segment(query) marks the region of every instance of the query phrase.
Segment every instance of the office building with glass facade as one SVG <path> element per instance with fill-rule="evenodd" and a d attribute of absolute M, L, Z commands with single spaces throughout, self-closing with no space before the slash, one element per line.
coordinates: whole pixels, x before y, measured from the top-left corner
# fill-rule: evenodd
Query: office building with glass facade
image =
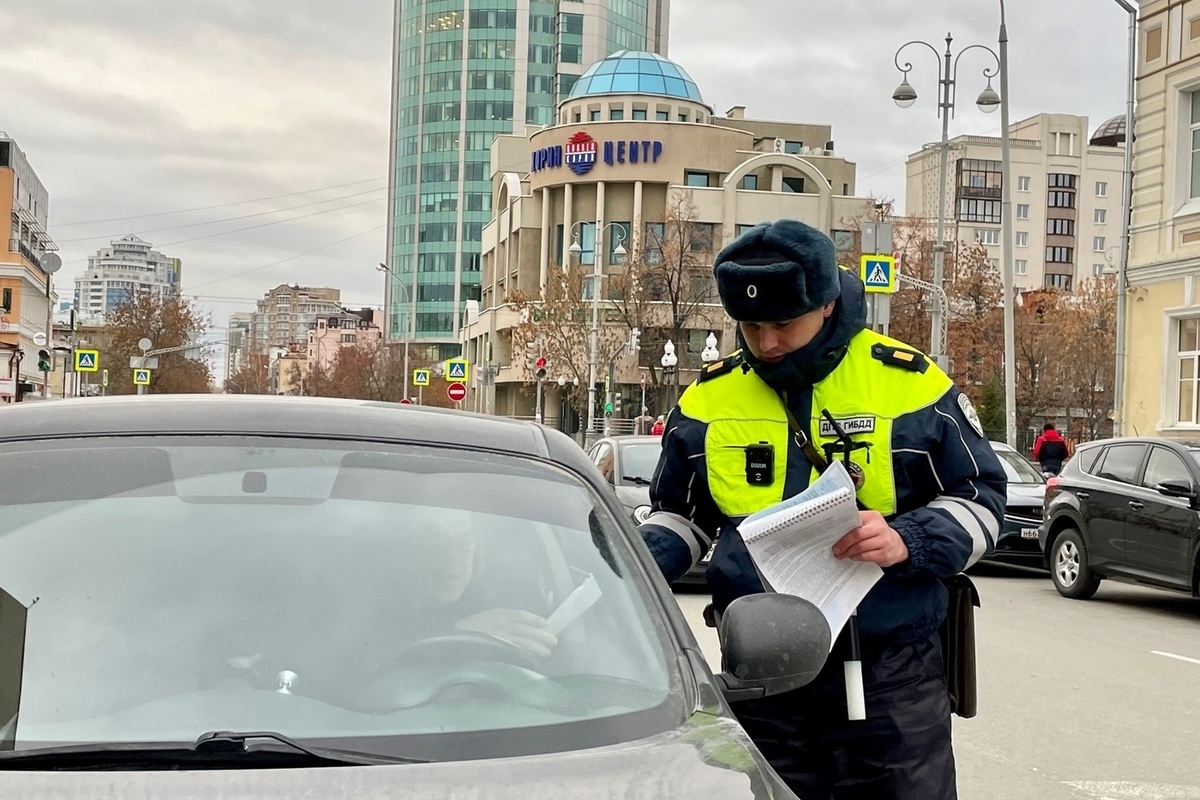
<path fill-rule="evenodd" d="M 387 279 L 388 339 L 434 345 L 446 355 L 456 354 L 465 301 L 480 298 L 480 236 L 492 213 L 490 146 L 497 135 L 524 134 L 527 126 L 553 125 L 558 103 L 570 95 L 586 66 L 622 49 L 666 53 L 669 0 L 601 0 L 597 2 L 525 0 L 396 0 Z"/>

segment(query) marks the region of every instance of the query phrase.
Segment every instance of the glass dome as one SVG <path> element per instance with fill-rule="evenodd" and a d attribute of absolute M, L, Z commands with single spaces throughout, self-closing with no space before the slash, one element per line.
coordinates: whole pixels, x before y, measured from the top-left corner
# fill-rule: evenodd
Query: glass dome
<path fill-rule="evenodd" d="M 1095 132 L 1091 138 L 1089 144 L 1097 146 L 1116 146 L 1125 142 L 1126 138 L 1126 118 L 1123 114 L 1105 121 Z"/>
<path fill-rule="evenodd" d="M 699 103 L 704 103 L 697 85 L 683 69 L 673 62 L 656 53 L 626 50 L 617 52 L 588 68 L 575 84 L 570 95 L 571 98 L 612 94 L 643 94 L 689 100 Z"/>

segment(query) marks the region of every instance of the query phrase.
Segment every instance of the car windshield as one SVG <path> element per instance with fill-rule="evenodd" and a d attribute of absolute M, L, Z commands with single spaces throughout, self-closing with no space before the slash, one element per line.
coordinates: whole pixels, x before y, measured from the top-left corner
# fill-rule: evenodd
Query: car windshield
<path fill-rule="evenodd" d="M 621 466 L 623 474 L 621 477 L 627 481 L 647 483 L 652 479 L 662 451 L 661 440 L 657 440 L 652 442 L 624 444 L 621 449 Z"/>
<path fill-rule="evenodd" d="M 1008 483 L 1027 484 L 1043 484 L 1045 480 L 1041 473 L 1027 460 L 1019 454 L 1011 451 L 997 449 L 996 453 L 1004 470 Z"/>
<path fill-rule="evenodd" d="M 0 446 L 0 739 L 0 749 L 97 742 L 193 741 L 208 730 L 269 730 L 331 746 L 440 760 L 562 751 L 642 738 L 673 727 L 683 719 L 681 683 L 666 652 L 673 646 L 647 586 L 634 576 L 631 553 L 599 497 L 569 472 L 532 460 L 456 451 L 264 438 L 181 437 L 164 439 L 95 439 Z"/>

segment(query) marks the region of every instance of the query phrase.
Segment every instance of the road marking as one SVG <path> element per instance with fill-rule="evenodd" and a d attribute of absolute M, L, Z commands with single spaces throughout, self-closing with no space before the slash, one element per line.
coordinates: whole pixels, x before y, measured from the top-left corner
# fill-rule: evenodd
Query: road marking
<path fill-rule="evenodd" d="M 1166 652 L 1160 651 L 1150 651 L 1154 654 L 1182 661 L 1198 665 L 1200 665 L 1200 659 L 1193 658 Z"/>
<path fill-rule="evenodd" d="M 1200 797 L 1200 787 L 1123 781 L 1108 782 L 1092 781 L 1066 782 L 1065 784 L 1101 800 L 1195 800 Z"/>

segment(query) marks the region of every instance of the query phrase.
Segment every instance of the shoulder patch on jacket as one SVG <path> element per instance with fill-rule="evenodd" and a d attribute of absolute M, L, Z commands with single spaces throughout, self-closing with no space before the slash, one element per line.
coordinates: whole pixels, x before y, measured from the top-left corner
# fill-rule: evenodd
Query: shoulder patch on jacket
<path fill-rule="evenodd" d="M 872 357 L 886 364 L 907 369 L 914 372 L 925 373 L 929 366 L 928 358 L 919 353 L 912 350 L 880 344 L 874 344 L 871 351 Z"/>
<path fill-rule="evenodd" d="M 741 351 L 739 350 L 720 360 L 704 367 L 700 372 L 697 382 L 703 382 L 708 380 L 731 372 L 736 368 L 742 365 L 744 361 Z"/>

